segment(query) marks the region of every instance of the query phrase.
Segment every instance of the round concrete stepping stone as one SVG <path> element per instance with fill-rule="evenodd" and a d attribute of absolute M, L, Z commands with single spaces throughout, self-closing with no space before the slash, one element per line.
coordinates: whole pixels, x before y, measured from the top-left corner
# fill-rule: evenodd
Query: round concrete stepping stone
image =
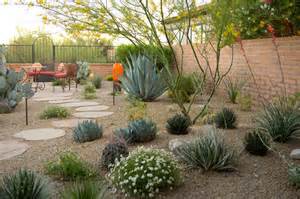
<path fill-rule="evenodd" d="M 76 111 L 80 112 L 84 111 L 82 112 L 97 111 L 101 111 L 106 110 L 110 107 L 104 105 L 100 105 L 98 106 L 94 106 L 80 107 L 75 109 Z"/>
<path fill-rule="evenodd" d="M 83 101 L 81 102 L 68 103 L 60 104 L 60 106 L 67 107 L 76 107 L 91 106 L 95 106 L 100 104 L 96 102 L 87 101 Z"/>
<path fill-rule="evenodd" d="M 52 100 L 48 102 L 51 104 L 58 104 L 67 103 L 80 102 L 80 100 L 78 99 L 67 99 L 65 100 Z"/>
<path fill-rule="evenodd" d="M 77 126 L 79 122 L 80 123 L 84 121 L 86 120 L 84 119 L 66 119 L 68 120 L 64 120 L 54 121 L 52 122 L 52 126 L 59 128 L 72 128 Z"/>
<path fill-rule="evenodd" d="M 14 136 L 18 138 L 22 138 L 26 140 L 46 140 L 55 138 L 64 136 L 65 135 L 65 131 L 61 129 L 49 128 L 40 128 L 38 129 L 34 129 L 24 130 L 14 135 Z"/>
<path fill-rule="evenodd" d="M 53 97 L 70 97 L 74 94 L 71 92 L 63 92 L 65 93 L 54 92 L 50 91 L 52 92 L 41 92 L 41 93 L 39 92 L 35 94 L 33 98 L 38 98 Z"/>
<path fill-rule="evenodd" d="M 98 118 L 111 115 L 114 113 L 112 112 L 76 112 L 78 113 L 74 113 L 73 116 L 79 118 L 89 118 L 91 119 Z"/>
<path fill-rule="evenodd" d="M 29 147 L 30 146 L 26 144 L 15 140 L 3 140 L 5 141 L 0 141 L 0 160 L 8 159 L 13 157 L 24 153 Z"/>
<path fill-rule="evenodd" d="M 37 101 L 45 101 L 60 100 L 68 100 L 72 98 L 70 97 L 63 97 L 49 96 L 50 97 L 39 98 L 35 98 L 32 100 Z"/>

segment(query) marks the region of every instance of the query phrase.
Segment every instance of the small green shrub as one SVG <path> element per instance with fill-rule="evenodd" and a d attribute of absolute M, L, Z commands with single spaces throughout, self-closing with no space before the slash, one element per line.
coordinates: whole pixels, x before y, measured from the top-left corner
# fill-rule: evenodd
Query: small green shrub
<path fill-rule="evenodd" d="M 174 134 L 186 134 L 188 133 L 188 129 L 191 124 L 190 118 L 182 114 L 176 114 L 176 115 L 168 119 L 167 122 L 166 128 L 169 133 Z"/>
<path fill-rule="evenodd" d="M 52 81 L 52 86 L 65 86 L 66 84 L 67 83 L 63 80 L 59 79 L 56 79 Z"/>
<path fill-rule="evenodd" d="M 290 183 L 291 184 L 297 187 L 298 188 L 300 188 L 300 166 L 292 165 L 290 167 L 289 165 L 288 172 L 288 179 Z"/>
<path fill-rule="evenodd" d="M 218 128 L 232 129 L 236 127 L 236 116 L 233 110 L 232 110 L 228 108 L 223 108 L 222 110 L 215 115 L 214 120 L 217 127 Z"/>
<path fill-rule="evenodd" d="M 92 79 L 92 82 L 96 89 L 100 89 L 102 84 L 102 79 L 99 75 L 95 75 Z"/>
<path fill-rule="evenodd" d="M 71 186 L 65 189 L 64 190 L 61 194 L 61 198 L 64 199 L 105 199 L 110 198 L 108 187 L 104 182 L 98 182 L 84 181 L 82 182 L 76 182 Z"/>
<path fill-rule="evenodd" d="M 225 144 L 224 139 L 216 130 L 217 129 L 213 129 L 208 132 L 200 137 L 190 142 L 186 143 L 179 147 L 174 150 L 175 155 L 190 168 L 200 168 L 204 170 L 204 171 L 211 170 L 221 171 L 234 170 L 236 161 L 236 153 L 229 147 Z"/>
<path fill-rule="evenodd" d="M 263 112 L 258 116 L 256 120 L 258 128 L 270 134 L 273 140 L 279 142 L 286 142 L 291 136 L 299 137 L 300 129 L 300 112 L 297 107 L 298 106 L 293 106 L 289 104 L 287 100 L 282 98 L 276 101 L 265 106 Z"/>
<path fill-rule="evenodd" d="M 73 132 L 73 137 L 75 141 L 76 142 L 81 143 L 95 140 L 101 138 L 103 134 L 103 129 L 101 125 L 100 125 L 95 121 L 89 120 L 85 120 L 77 125 Z"/>
<path fill-rule="evenodd" d="M 145 118 L 147 115 L 147 104 L 144 102 L 138 99 L 134 98 L 131 97 L 129 100 L 129 104 L 127 108 L 128 118 L 129 121 L 132 121 Z"/>
<path fill-rule="evenodd" d="M 0 193 L 1 198 L 8 199 L 45 199 L 50 198 L 50 194 L 47 185 L 47 181 L 41 176 L 40 176 L 34 172 L 29 170 L 21 169 L 16 173 L 12 175 L 4 176 L 1 188 L 1 195 Z"/>
<path fill-rule="evenodd" d="M 113 79 L 112 75 L 107 75 L 105 78 L 106 81 L 113 81 Z"/>
<path fill-rule="evenodd" d="M 232 80 L 228 78 L 229 79 L 224 80 L 224 82 L 227 94 L 230 100 L 230 102 L 234 103 L 235 104 L 237 100 L 238 95 L 240 94 L 241 90 L 243 87 L 245 83 L 245 82 L 240 80 L 232 81 Z"/>
<path fill-rule="evenodd" d="M 260 131 L 256 130 L 255 130 L 251 132 L 250 132 L 245 135 L 244 142 L 245 149 L 250 153 L 254 155 L 258 155 L 262 156 L 266 155 L 268 150 L 269 150 L 268 146 L 270 145 L 270 141 L 268 136 L 264 133 Z"/>
<path fill-rule="evenodd" d="M 96 92 L 96 88 L 92 82 L 88 82 L 84 87 L 84 89 L 83 94 L 85 99 L 96 99 L 97 97 Z"/>
<path fill-rule="evenodd" d="M 59 156 L 58 160 L 48 162 L 45 167 L 47 172 L 51 175 L 53 175 L 64 179 L 65 180 L 86 179 L 92 177 L 94 177 L 96 174 L 89 164 L 84 161 L 78 156 L 74 153 L 70 152 L 64 152 L 59 155 Z"/>
<path fill-rule="evenodd" d="M 70 114 L 69 110 L 67 108 L 59 106 L 50 106 L 48 107 L 41 113 L 40 118 L 42 119 L 59 118 L 65 118 L 69 116 Z"/>
<path fill-rule="evenodd" d="M 123 159 L 117 163 L 110 173 L 110 178 L 113 184 L 123 192 L 127 195 L 134 196 L 140 198 L 150 198 L 154 197 L 156 193 L 163 189 L 171 189 L 175 186 L 179 185 L 181 181 L 180 171 L 178 166 L 176 162 L 171 154 L 163 150 L 157 149 L 143 148 L 139 148 L 134 151 L 130 153 L 128 157 Z"/>
<path fill-rule="evenodd" d="M 239 95 L 237 100 L 240 108 L 240 110 L 245 111 L 251 111 L 252 105 L 252 99 L 250 95 Z"/>
<path fill-rule="evenodd" d="M 129 153 L 128 150 L 127 144 L 126 144 L 125 140 L 116 139 L 113 141 L 106 145 L 102 153 L 101 161 L 101 165 L 107 169 L 113 165 L 114 165 L 115 161 L 119 161 L 121 157 L 127 157 Z"/>

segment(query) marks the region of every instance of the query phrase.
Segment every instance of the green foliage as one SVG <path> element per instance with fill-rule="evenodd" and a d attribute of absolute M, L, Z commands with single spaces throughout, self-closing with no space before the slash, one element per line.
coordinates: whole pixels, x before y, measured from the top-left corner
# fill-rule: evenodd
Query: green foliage
<path fill-rule="evenodd" d="M 180 114 L 177 114 L 167 120 L 167 123 L 166 128 L 169 133 L 174 134 L 178 134 L 176 135 L 182 134 L 186 134 L 188 133 L 188 129 L 191 124 L 190 118 L 184 115 Z"/>
<path fill-rule="evenodd" d="M 233 81 L 229 78 L 225 80 L 224 81 L 224 82 L 227 94 L 230 100 L 230 102 L 234 103 L 234 105 L 237 101 L 237 98 L 240 94 L 241 90 L 245 84 L 245 82 L 240 80 L 237 80 Z"/>
<path fill-rule="evenodd" d="M 115 162 L 120 160 L 121 157 L 127 157 L 129 153 L 128 150 L 127 144 L 126 144 L 125 140 L 121 140 L 117 138 L 111 142 L 106 145 L 102 153 L 101 161 L 101 165 L 107 169 L 114 165 Z"/>
<path fill-rule="evenodd" d="M 269 150 L 270 141 L 268 136 L 264 133 L 258 130 L 253 130 L 253 131 L 246 134 L 244 140 L 244 145 L 246 150 L 250 153 L 254 155 L 257 155 L 262 156 L 266 155 L 268 150 Z"/>
<path fill-rule="evenodd" d="M 66 82 L 64 80 L 58 79 L 54 79 L 56 80 L 52 81 L 52 85 L 55 86 L 65 86 Z"/>
<path fill-rule="evenodd" d="M 186 143 L 181 146 L 177 147 L 174 152 L 177 157 L 182 161 L 189 167 L 194 168 L 200 168 L 205 171 L 210 170 L 223 171 L 234 170 L 234 166 L 236 162 L 236 153 L 230 147 L 225 144 L 224 139 L 216 129 L 212 129 L 212 130 L 190 142 Z"/>
<path fill-rule="evenodd" d="M 85 99 L 96 99 L 97 97 L 96 92 L 96 88 L 92 82 L 87 82 L 85 86 L 84 85 L 83 95 Z"/>
<path fill-rule="evenodd" d="M 85 120 L 77 125 L 73 132 L 73 137 L 75 141 L 76 142 L 80 143 L 92 141 L 98 139 L 102 137 L 103 133 L 103 129 L 101 125 L 100 125 L 95 121 L 89 120 Z"/>
<path fill-rule="evenodd" d="M 1 198 L 6 199 L 45 199 L 50 198 L 49 190 L 48 189 L 47 184 L 48 182 L 41 176 L 32 171 L 24 169 L 21 169 L 14 174 L 12 175 L 4 176 L 1 188 L 1 195 L 0 193 Z"/>
<path fill-rule="evenodd" d="M 97 174 L 96 173 L 87 162 L 84 161 L 78 156 L 74 153 L 70 152 L 64 152 L 60 154 L 58 159 L 57 160 L 48 162 L 45 167 L 48 174 L 56 176 L 65 180 L 73 180 L 77 179 L 77 180 L 90 178 L 95 176 Z"/>
<path fill-rule="evenodd" d="M 157 127 L 155 123 L 149 120 L 142 119 L 138 119 L 140 120 L 130 121 L 127 128 L 121 128 L 114 131 L 116 132 L 114 132 L 116 136 L 125 139 L 128 143 L 141 142 L 147 142 L 153 140 L 156 136 L 157 131 L 158 131 Z"/>
<path fill-rule="evenodd" d="M 162 76 L 162 72 L 158 71 L 155 66 L 156 66 L 155 62 L 147 57 L 142 55 L 136 56 L 130 56 L 131 60 L 126 63 L 125 68 L 124 74 L 121 78 L 122 84 L 123 89 L 130 95 L 143 100 L 144 101 L 152 101 L 154 100 L 165 92 L 167 87 L 163 80 Z"/>
<path fill-rule="evenodd" d="M 41 119 L 60 118 L 65 118 L 69 116 L 70 114 L 69 110 L 67 108 L 59 106 L 50 106 L 48 107 L 41 113 L 40 118 Z"/>
<path fill-rule="evenodd" d="M 76 77 L 77 81 L 87 80 L 89 75 L 89 64 L 87 62 L 83 62 L 80 61 L 76 62 L 78 67 L 77 68 L 77 73 Z"/>
<path fill-rule="evenodd" d="M 245 111 L 251 111 L 252 105 L 252 100 L 251 95 L 239 95 L 237 100 L 240 108 L 240 110 Z"/>
<path fill-rule="evenodd" d="M 233 110 L 232 110 L 228 108 L 223 108 L 221 111 L 216 114 L 214 120 L 217 127 L 218 128 L 232 129 L 236 127 L 236 115 Z"/>
<path fill-rule="evenodd" d="M 164 67 L 166 60 L 169 65 L 173 64 L 172 63 L 172 56 L 171 51 L 169 48 L 165 47 L 163 49 L 165 57 L 162 54 L 159 47 L 157 47 L 150 45 L 136 45 L 138 46 L 132 45 L 126 45 L 122 44 L 124 45 L 119 45 L 116 49 L 116 59 L 120 62 L 124 64 L 127 63 L 128 58 L 130 62 L 131 60 L 131 55 L 136 56 L 140 54 L 148 56 L 156 60 L 156 66 L 160 69 Z"/>
<path fill-rule="evenodd" d="M 108 75 L 105 77 L 106 81 L 113 81 L 113 79 L 112 75 Z"/>
<path fill-rule="evenodd" d="M 131 97 L 129 97 L 129 104 L 126 111 L 128 114 L 128 120 L 131 121 L 132 121 L 145 118 L 147 115 L 147 104 L 139 99 Z"/>
<path fill-rule="evenodd" d="M 82 182 L 76 182 L 71 186 L 65 189 L 61 194 L 61 198 L 64 199 L 105 199 L 110 198 L 109 194 L 108 187 L 104 182 L 84 181 Z"/>
<path fill-rule="evenodd" d="M 279 142 L 286 142 L 291 136 L 299 137 L 300 129 L 300 112 L 297 106 L 293 106 L 289 104 L 287 99 L 282 98 L 265 106 L 263 111 L 256 120 L 258 127 L 262 130 L 270 134 L 273 140 Z"/>
<path fill-rule="evenodd" d="M 123 159 L 115 165 L 115 167 L 111 170 L 110 177 L 114 185 L 126 194 L 140 198 L 150 198 L 154 197 L 156 193 L 163 189 L 171 189 L 175 186 L 179 185 L 181 181 L 180 171 L 178 166 L 176 162 L 171 154 L 163 150 L 157 149 L 151 149 L 139 148 L 132 152 L 131 152 L 127 158 Z"/>
<path fill-rule="evenodd" d="M 288 179 L 290 183 L 291 184 L 297 187 L 298 189 L 300 186 L 300 166 L 295 165 L 291 165 L 290 167 L 289 165 L 288 172 Z"/>
<path fill-rule="evenodd" d="M 100 76 L 99 75 L 96 75 L 92 78 L 92 82 L 96 89 L 100 89 L 102 84 L 102 80 Z"/>

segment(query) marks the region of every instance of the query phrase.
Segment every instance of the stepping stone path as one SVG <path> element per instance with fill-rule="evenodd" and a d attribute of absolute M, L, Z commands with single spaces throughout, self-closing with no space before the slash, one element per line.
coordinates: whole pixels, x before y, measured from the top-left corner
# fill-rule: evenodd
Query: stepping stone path
<path fill-rule="evenodd" d="M 51 104 L 58 104 L 67 103 L 80 102 L 80 100 L 78 99 L 66 99 L 64 100 L 52 100 L 48 102 Z"/>
<path fill-rule="evenodd" d="M 87 101 L 83 101 L 81 102 L 66 103 L 60 104 L 60 106 L 67 107 L 76 107 L 91 106 L 95 106 L 100 104 L 96 102 Z"/>
<path fill-rule="evenodd" d="M 111 115 L 114 113 L 112 112 L 76 112 L 78 113 L 73 113 L 73 116 L 79 118 L 88 118 L 93 119 L 102 117 Z"/>
<path fill-rule="evenodd" d="M 60 96 L 62 97 L 56 96 L 48 96 L 50 97 L 37 98 L 33 98 L 34 101 L 45 101 L 60 100 L 69 100 L 72 98 L 70 97 L 66 97 Z"/>
<path fill-rule="evenodd" d="M 101 111 L 109 109 L 109 107 L 104 105 L 100 105 L 98 106 L 94 106 L 80 107 L 76 109 L 75 110 L 79 112 L 86 111 L 94 111 L 92 112 L 97 111 Z"/>
<path fill-rule="evenodd" d="M 72 92 L 66 93 L 55 93 L 43 92 L 39 93 L 39 92 L 35 94 L 33 98 L 39 98 L 54 97 L 70 97 L 74 94 Z"/>
<path fill-rule="evenodd" d="M 72 128 L 77 126 L 78 124 L 79 123 L 85 121 L 85 119 L 68 119 L 66 120 L 53 121 L 52 123 L 52 126 L 59 128 Z"/>
<path fill-rule="evenodd" d="M 65 131 L 61 129 L 49 128 L 40 128 L 38 129 L 34 129 L 24 130 L 14 135 L 14 136 L 18 138 L 22 138 L 26 140 L 46 140 L 55 138 L 64 136 L 65 135 Z"/>
<path fill-rule="evenodd" d="M 2 140 L 4 141 L 0 141 L 0 160 L 8 159 L 13 157 L 24 153 L 29 147 L 30 146 L 26 144 L 15 140 Z"/>

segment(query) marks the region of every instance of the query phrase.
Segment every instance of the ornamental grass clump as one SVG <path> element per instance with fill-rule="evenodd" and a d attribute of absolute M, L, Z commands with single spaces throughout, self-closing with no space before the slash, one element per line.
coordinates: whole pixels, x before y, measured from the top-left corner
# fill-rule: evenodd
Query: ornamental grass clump
<path fill-rule="evenodd" d="M 232 110 L 228 108 L 223 108 L 222 110 L 215 115 L 214 120 L 217 127 L 217 128 L 232 129 L 236 127 L 236 115 L 233 110 Z"/>
<path fill-rule="evenodd" d="M 205 171 L 209 170 L 224 171 L 230 171 L 235 169 L 236 158 L 236 154 L 234 150 L 230 148 L 226 143 L 225 145 L 224 139 L 219 132 L 215 129 L 211 129 L 205 134 L 201 136 L 190 142 L 188 142 L 179 147 L 176 148 L 174 152 L 178 159 L 185 163 L 188 167 L 193 168 L 200 168 Z"/>
<path fill-rule="evenodd" d="M 244 140 L 244 145 L 246 150 L 250 153 L 254 155 L 258 155 L 262 156 L 266 155 L 269 149 L 270 141 L 269 136 L 265 133 L 258 130 L 253 130 L 253 131 L 246 134 Z"/>
<path fill-rule="evenodd" d="M 152 198 L 163 189 L 171 189 L 175 186 L 179 185 L 181 181 L 180 171 L 176 161 L 171 154 L 164 150 L 158 149 L 143 148 L 141 147 L 130 153 L 128 157 L 120 160 L 110 172 L 109 176 L 112 182 L 119 190 L 128 195 L 140 198 Z"/>
<path fill-rule="evenodd" d="M 290 165 L 288 169 L 288 179 L 290 184 L 296 186 L 298 188 L 300 188 L 300 166 L 294 165 Z"/>
<path fill-rule="evenodd" d="M 292 105 L 285 99 L 282 98 L 265 106 L 263 111 L 256 120 L 258 128 L 270 134 L 273 140 L 277 142 L 284 142 L 288 141 L 290 137 L 300 137 L 300 112 L 297 106 Z"/>
<path fill-rule="evenodd" d="M 237 99 L 245 83 L 244 81 L 239 80 L 233 81 L 229 78 L 225 80 L 224 79 L 224 83 L 227 94 L 231 103 L 237 103 Z"/>
<path fill-rule="evenodd" d="M 77 125 L 77 126 L 73 131 L 73 137 L 74 141 L 80 143 L 92 141 L 98 139 L 102 137 L 103 133 L 103 129 L 101 125 L 100 125 L 95 121 L 89 120 L 85 120 Z"/>
<path fill-rule="evenodd" d="M 59 106 L 50 106 L 48 107 L 41 113 L 40 118 L 41 119 L 59 118 L 61 119 L 64 118 L 68 117 L 70 114 L 69 110 L 67 108 Z"/>
<path fill-rule="evenodd" d="M 169 133 L 178 135 L 182 134 L 186 134 L 188 133 L 188 129 L 191 124 L 190 118 L 182 114 L 177 114 L 167 120 L 166 128 Z"/>
<path fill-rule="evenodd" d="M 96 88 L 92 82 L 88 82 L 84 87 L 83 94 L 84 98 L 87 99 L 96 99 L 97 97 L 96 92 Z"/>
<path fill-rule="evenodd" d="M 1 187 L 0 198 L 7 199 L 45 199 L 50 198 L 50 194 L 47 185 L 48 182 L 41 176 L 32 171 L 24 169 L 21 169 L 12 175 L 8 175 L 3 177 L 2 185 Z"/>
<path fill-rule="evenodd" d="M 99 75 L 95 75 L 92 79 L 93 80 L 91 80 L 96 89 L 100 89 L 102 85 L 102 79 Z"/>

